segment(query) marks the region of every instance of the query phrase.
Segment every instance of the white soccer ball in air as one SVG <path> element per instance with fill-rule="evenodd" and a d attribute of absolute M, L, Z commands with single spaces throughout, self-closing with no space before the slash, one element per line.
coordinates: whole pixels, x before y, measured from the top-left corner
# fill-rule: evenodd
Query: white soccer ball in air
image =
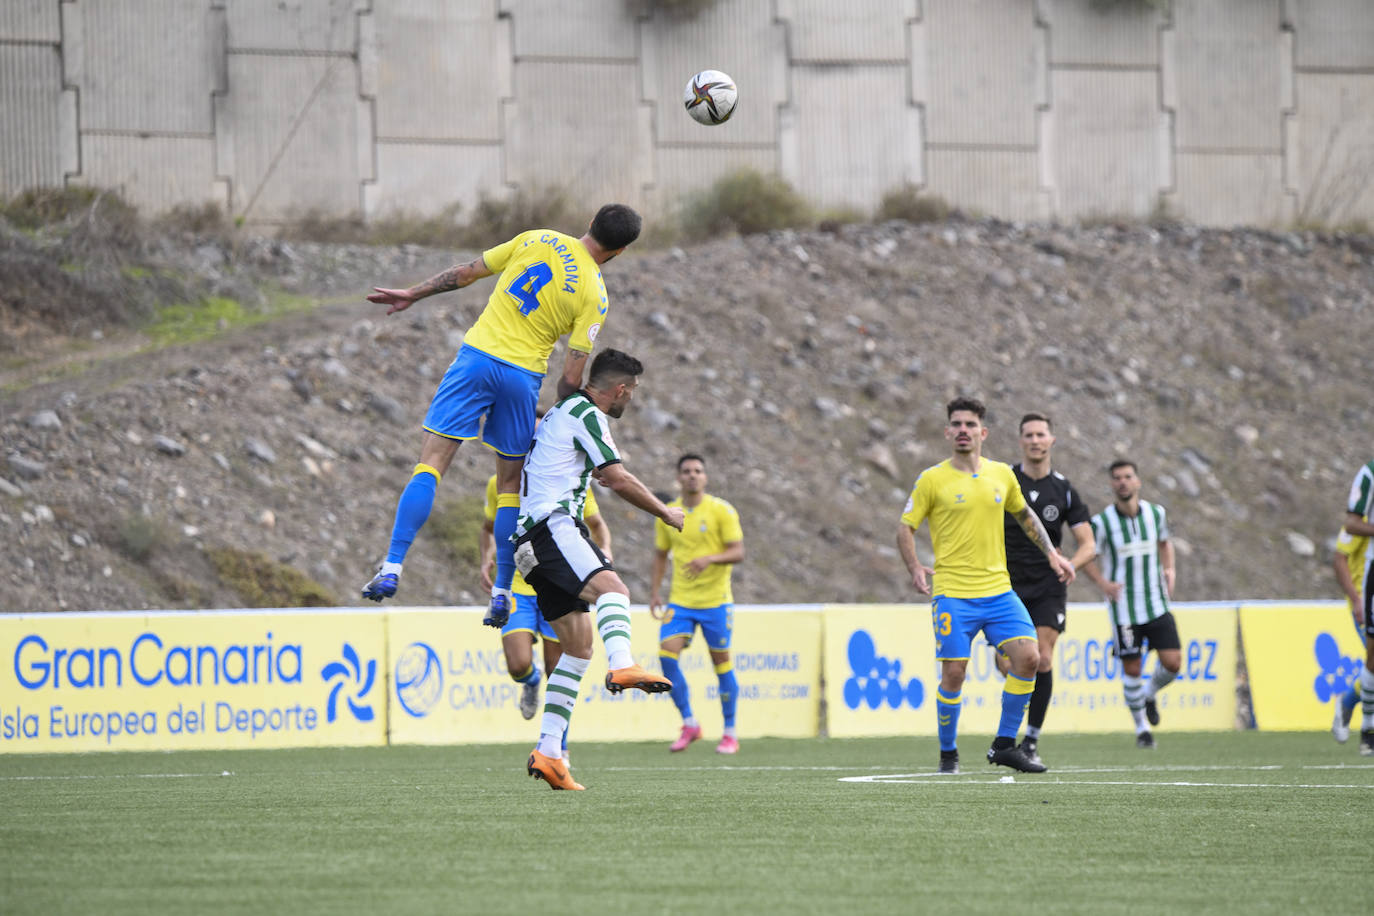
<path fill-rule="evenodd" d="M 690 79 L 684 91 L 684 105 L 689 115 L 698 122 L 709 126 L 723 123 L 732 116 L 737 100 L 737 90 L 734 81 L 725 73 L 715 70 L 703 70 Z"/>

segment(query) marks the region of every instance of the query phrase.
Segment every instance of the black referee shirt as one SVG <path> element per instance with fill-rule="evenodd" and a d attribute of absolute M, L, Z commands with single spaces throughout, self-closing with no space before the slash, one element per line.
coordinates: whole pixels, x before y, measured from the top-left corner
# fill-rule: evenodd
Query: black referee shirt
<path fill-rule="evenodd" d="M 1018 462 L 1013 469 L 1027 503 L 1042 521 L 1054 546 L 1058 548 L 1062 544 L 1064 527 L 1090 522 L 1091 513 L 1068 479 L 1057 471 L 1037 480 L 1029 477 Z M 1051 583 L 1060 585 L 1044 553 L 1027 537 L 1014 517 L 1005 513 L 1005 541 L 1008 569 L 1014 589 L 1030 588 Z"/>

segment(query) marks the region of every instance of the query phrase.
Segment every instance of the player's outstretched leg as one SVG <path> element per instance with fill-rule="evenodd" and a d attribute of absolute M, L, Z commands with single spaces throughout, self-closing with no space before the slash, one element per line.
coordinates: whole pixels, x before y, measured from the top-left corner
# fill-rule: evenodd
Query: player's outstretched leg
<path fill-rule="evenodd" d="M 519 513 L 519 493 L 502 493 L 497 494 L 493 533 L 496 549 L 496 566 L 488 611 L 483 620 L 484 625 L 499 628 L 506 624 L 513 606 L 511 587 L 515 570 L 513 535 L 517 525 Z"/>
<path fill-rule="evenodd" d="M 614 694 L 629 688 L 636 688 L 649 693 L 669 692 L 673 686 L 668 679 L 651 673 L 634 663 L 631 651 L 631 632 L 628 595 L 615 592 L 604 592 L 596 601 L 596 623 L 607 653 L 608 672 L 605 681 L 606 688 Z"/>
<path fill-rule="evenodd" d="M 428 464 L 416 464 L 412 477 L 403 491 L 397 505 L 390 545 L 386 558 L 377 572 L 361 591 L 362 598 L 380 602 L 395 595 L 398 588 L 402 565 L 409 548 L 419 530 L 425 523 L 431 511 L 441 476 L 436 468 Z"/>

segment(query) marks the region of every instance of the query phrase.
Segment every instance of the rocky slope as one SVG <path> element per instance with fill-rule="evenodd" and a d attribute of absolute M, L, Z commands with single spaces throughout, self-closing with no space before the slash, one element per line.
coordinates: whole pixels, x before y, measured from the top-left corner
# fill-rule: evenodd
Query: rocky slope
<path fill-rule="evenodd" d="M 1069 228 L 958 220 L 923 225 L 896 223 L 724 239 L 695 247 L 627 254 L 605 270 L 613 306 L 602 342 L 640 355 L 650 368 L 616 436 L 633 470 L 658 490 L 671 490 L 675 456 L 690 449 L 708 457 L 711 488 L 740 508 L 748 553 L 736 576 L 737 602 L 896 601 L 913 596 L 893 544 L 898 514 L 917 472 L 947 455 L 942 435 L 944 401 L 961 392 L 983 397 L 993 410 L 986 455 L 1015 461 L 1015 422 L 1024 410 L 1046 410 L 1057 422 L 1056 462 L 1096 510 L 1110 497 L 1104 468 L 1119 455 L 1139 462 L 1148 497 L 1167 505 L 1180 553 L 1178 599 L 1336 597 L 1327 557 L 1353 471 L 1373 456 L 1374 239 L 1137 225 Z M 136 332 L 81 328 L 82 342 L 25 327 L 24 352 L 0 368 L 0 604 L 10 611 L 220 607 L 292 600 L 350 605 L 385 548 L 396 498 L 416 459 L 423 409 L 493 281 L 385 317 L 362 299 L 368 286 L 413 283 L 454 262 L 453 252 L 258 242 L 239 246 L 165 244 L 161 257 L 237 291 L 269 283 L 319 298 L 314 310 L 186 346 L 151 350 Z M 435 522 L 414 545 L 398 599 L 416 605 L 477 603 L 476 505 L 492 463 L 485 449 L 465 445 L 442 484 Z M 651 521 L 606 493 L 617 562 L 637 599 L 644 599 L 652 547 Z M 252 585 L 270 573 L 226 561 L 262 553 L 297 585 L 275 593 Z M 1085 582 L 1070 597 L 1097 600 Z M 319 584 L 303 589 L 293 570 Z"/>

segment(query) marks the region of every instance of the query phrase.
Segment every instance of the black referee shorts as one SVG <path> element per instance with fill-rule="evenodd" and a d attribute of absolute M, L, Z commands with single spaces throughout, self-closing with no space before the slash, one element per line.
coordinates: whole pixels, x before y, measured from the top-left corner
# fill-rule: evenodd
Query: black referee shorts
<path fill-rule="evenodd" d="M 1066 628 L 1067 591 L 1055 578 L 1047 583 L 1037 583 L 1014 587 L 1015 592 L 1025 606 L 1035 627 L 1050 627 L 1062 635 Z"/>

